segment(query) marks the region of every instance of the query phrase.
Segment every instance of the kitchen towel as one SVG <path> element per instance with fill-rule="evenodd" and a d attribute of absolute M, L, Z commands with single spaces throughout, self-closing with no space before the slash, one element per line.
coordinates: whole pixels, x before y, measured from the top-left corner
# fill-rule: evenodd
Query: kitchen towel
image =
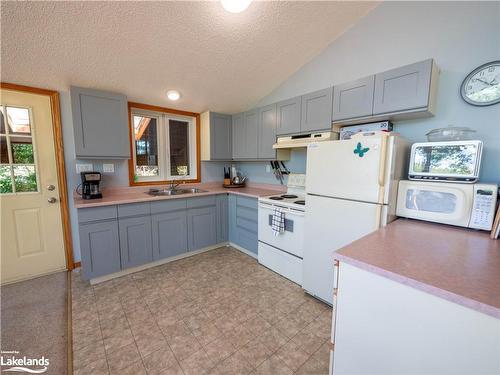
<path fill-rule="evenodd" d="M 279 207 L 275 207 L 273 213 L 271 227 L 272 225 L 272 230 L 274 235 L 277 236 L 285 231 L 285 212 Z"/>

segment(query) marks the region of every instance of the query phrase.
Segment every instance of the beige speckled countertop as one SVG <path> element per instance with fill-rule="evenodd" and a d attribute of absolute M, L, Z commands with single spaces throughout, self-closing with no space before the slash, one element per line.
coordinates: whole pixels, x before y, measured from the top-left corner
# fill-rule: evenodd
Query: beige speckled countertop
<path fill-rule="evenodd" d="M 364 237 L 333 253 L 334 258 L 407 285 L 500 319 L 500 240 L 491 240 L 488 232 L 455 227 L 407 219 L 398 219 L 385 227 Z"/>
<path fill-rule="evenodd" d="M 223 188 L 222 183 L 204 183 L 200 184 L 190 184 L 180 185 L 178 189 L 195 187 L 207 191 L 202 193 L 186 194 L 171 196 L 152 196 L 146 193 L 153 186 L 142 187 L 128 187 L 102 188 L 103 199 L 85 200 L 78 196 L 74 196 L 74 203 L 76 208 L 83 208 L 132 203 L 161 200 L 187 198 L 195 196 L 202 196 L 227 193 L 252 197 L 257 197 L 273 195 L 286 191 L 286 187 L 281 185 L 261 184 L 249 184 L 245 187 L 241 188 Z M 159 188 L 161 186 L 154 186 Z"/>

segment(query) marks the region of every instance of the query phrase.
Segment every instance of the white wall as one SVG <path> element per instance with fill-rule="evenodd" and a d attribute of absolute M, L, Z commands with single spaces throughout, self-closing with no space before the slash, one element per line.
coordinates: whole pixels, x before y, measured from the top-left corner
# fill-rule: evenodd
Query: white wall
<path fill-rule="evenodd" d="M 476 67 L 486 62 L 500 59 L 500 2 L 386 2 L 376 8 L 323 51 L 320 55 L 304 66 L 267 97 L 261 100 L 258 106 L 265 105 L 284 99 L 362 77 L 395 67 L 434 57 L 441 70 L 436 116 L 428 119 L 397 122 L 394 129 L 412 141 L 426 140 L 425 135 L 431 129 L 451 125 L 471 127 L 477 131 L 477 137 L 485 142 L 485 147 L 481 175 L 481 181 L 500 182 L 500 104 L 483 108 L 471 106 L 463 101 L 459 94 L 460 85 L 464 77 Z"/>

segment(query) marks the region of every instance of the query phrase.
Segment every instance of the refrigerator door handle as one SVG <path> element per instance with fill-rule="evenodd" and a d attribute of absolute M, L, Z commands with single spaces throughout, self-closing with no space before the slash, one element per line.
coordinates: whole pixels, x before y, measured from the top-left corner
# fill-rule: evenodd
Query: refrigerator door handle
<path fill-rule="evenodd" d="M 383 134 L 381 138 L 381 148 L 380 153 L 381 155 L 379 165 L 379 169 L 378 182 L 380 187 L 384 187 L 385 185 L 386 170 L 387 158 L 387 147 L 388 135 L 384 134 Z"/>

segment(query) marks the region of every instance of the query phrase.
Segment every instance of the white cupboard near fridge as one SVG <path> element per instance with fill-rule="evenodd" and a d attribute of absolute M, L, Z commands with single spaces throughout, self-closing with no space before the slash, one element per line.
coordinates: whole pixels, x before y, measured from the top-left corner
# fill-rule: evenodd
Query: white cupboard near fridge
<path fill-rule="evenodd" d="M 395 218 L 395 208 L 398 182 L 403 176 L 407 161 L 408 143 L 400 137 L 381 132 L 356 134 L 352 139 L 309 144 L 307 158 L 307 207 L 305 219 L 305 235 L 303 261 L 303 288 L 310 294 L 330 304 L 333 302 L 333 252 L 388 223 Z"/>

